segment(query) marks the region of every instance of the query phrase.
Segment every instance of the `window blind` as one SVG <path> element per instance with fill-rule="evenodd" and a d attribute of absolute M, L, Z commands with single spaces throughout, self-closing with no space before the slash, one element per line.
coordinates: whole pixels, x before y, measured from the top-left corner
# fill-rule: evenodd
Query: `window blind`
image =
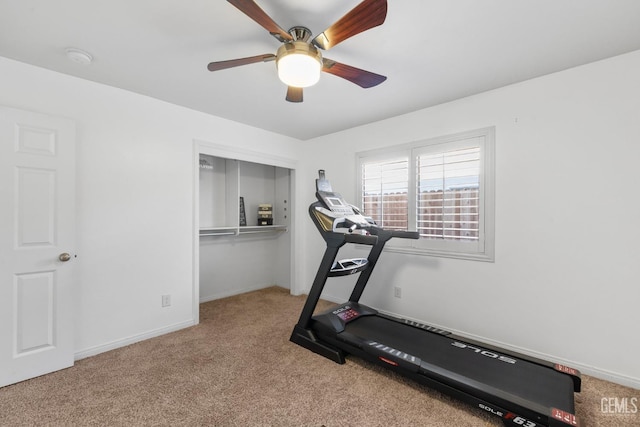
<path fill-rule="evenodd" d="M 480 147 L 467 148 L 443 152 L 421 154 L 416 157 L 417 209 L 416 215 L 417 229 L 422 237 L 436 239 L 461 240 L 471 241 L 479 239 L 479 203 Z"/>
<path fill-rule="evenodd" d="M 374 219 L 378 225 L 386 229 L 408 230 L 408 222 L 409 202 L 408 198 L 409 180 L 409 162 L 406 158 L 378 162 L 366 163 L 362 165 L 362 201 L 364 213 Z"/>

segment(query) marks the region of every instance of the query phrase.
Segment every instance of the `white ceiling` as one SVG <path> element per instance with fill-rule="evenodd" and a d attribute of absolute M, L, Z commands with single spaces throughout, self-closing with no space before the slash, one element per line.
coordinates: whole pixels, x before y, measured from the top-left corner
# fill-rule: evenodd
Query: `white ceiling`
<path fill-rule="evenodd" d="M 267 31 L 224 0 L 55 0 L 0 0 L 0 56 L 118 87 L 270 131 L 304 140 L 387 118 L 575 66 L 640 49 L 640 0 L 389 0 L 387 22 L 341 43 L 322 55 L 340 62 L 387 76 L 388 80 L 375 88 L 365 89 L 324 72 L 318 85 L 305 90 L 303 104 L 285 102 L 286 87 L 277 78 L 275 62 L 253 64 L 212 73 L 205 68 L 209 62 L 275 52 L 280 45 Z M 303 24 L 317 35 L 358 4 L 360 0 L 256 0 L 259 5 L 284 29 Z M 71 61 L 64 56 L 66 47 L 80 48 L 92 54 L 95 60 L 87 67 Z"/>

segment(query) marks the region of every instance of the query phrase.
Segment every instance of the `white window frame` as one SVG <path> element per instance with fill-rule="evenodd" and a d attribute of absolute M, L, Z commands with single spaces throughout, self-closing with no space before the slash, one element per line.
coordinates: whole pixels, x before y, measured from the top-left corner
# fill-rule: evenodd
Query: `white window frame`
<path fill-rule="evenodd" d="M 423 154 L 449 151 L 470 146 L 480 146 L 479 199 L 479 239 L 470 242 L 450 239 L 441 239 L 421 238 L 417 240 L 405 239 L 391 239 L 384 248 L 390 251 L 432 256 L 494 262 L 495 253 L 495 127 L 484 128 L 385 148 L 356 153 L 357 187 L 356 192 L 359 205 L 363 199 L 362 167 L 366 164 L 395 159 L 402 157 L 409 159 L 409 183 L 408 187 L 409 215 L 408 220 L 415 230 L 417 207 L 416 158 Z"/>

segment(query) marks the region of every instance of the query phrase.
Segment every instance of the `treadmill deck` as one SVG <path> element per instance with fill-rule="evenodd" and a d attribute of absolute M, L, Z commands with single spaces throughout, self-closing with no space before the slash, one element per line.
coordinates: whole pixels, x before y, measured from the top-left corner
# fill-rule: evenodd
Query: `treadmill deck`
<path fill-rule="evenodd" d="M 479 391 L 490 394 L 496 398 L 518 404 L 540 413 L 548 413 L 549 408 L 555 408 L 574 413 L 573 390 L 573 382 L 570 377 L 545 366 L 470 344 L 450 336 L 414 327 L 389 319 L 375 315 L 359 317 L 347 323 L 344 331 L 336 335 L 337 339 L 367 351 L 365 343 L 373 341 L 420 359 L 420 373 L 431 377 L 443 383 L 455 383 L 457 387 L 462 387 L 473 393 Z"/>

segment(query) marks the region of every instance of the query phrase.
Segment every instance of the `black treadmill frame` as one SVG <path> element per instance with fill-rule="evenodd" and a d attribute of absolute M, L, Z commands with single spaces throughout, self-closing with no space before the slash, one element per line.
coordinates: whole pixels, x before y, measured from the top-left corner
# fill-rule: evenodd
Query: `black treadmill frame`
<path fill-rule="evenodd" d="M 532 427 L 539 426 L 578 426 L 579 421 L 572 412 L 551 408 L 534 410 L 516 402 L 507 402 L 503 399 L 492 396 L 490 390 L 484 391 L 478 388 L 464 390 L 465 386 L 439 374 L 435 368 L 431 374 L 419 373 L 400 364 L 395 366 L 383 357 L 369 352 L 339 336 L 342 331 L 329 331 L 322 316 L 330 316 L 331 311 L 348 304 L 354 305 L 366 313 L 404 324 L 408 327 L 418 327 L 437 334 L 441 334 L 471 346 L 475 346 L 539 365 L 552 370 L 559 375 L 567 375 L 572 379 L 574 392 L 580 392 L 581 380 L 579 371 L 561 365 L 455 335 L 435 328 L 410 321 L 381 314 L 375 310 L 359 304 L 362 294 L 387 241 L 394 237 L 407 238 L 417 238 L 417 233 L 387 230 L 375 226 L 370 229 L 371 235 L 344 233 L 326 230 L 318 218 L 317 207 L 326 207 L 320 202 L 315 202 L 309 206 L 309 213 L 315 225 L 325 241 L 327 246 L 308 296 L 298 321 L 293 330 L 290 340 L 295 343 L 340 364 L 345 363 L 345 355 L 351 354 L 376 364 L 393 370 L 420 383 L 480 408 L 496 416 L 500 417 L 505 425 L 511 425 Z M 314 316 L 315 310 L 340 248 L 348 243 L 371 246 L 366 268 L 361 271 L 348 302 Z M 573 393 L 570 397 L 573 405 Z"/>

